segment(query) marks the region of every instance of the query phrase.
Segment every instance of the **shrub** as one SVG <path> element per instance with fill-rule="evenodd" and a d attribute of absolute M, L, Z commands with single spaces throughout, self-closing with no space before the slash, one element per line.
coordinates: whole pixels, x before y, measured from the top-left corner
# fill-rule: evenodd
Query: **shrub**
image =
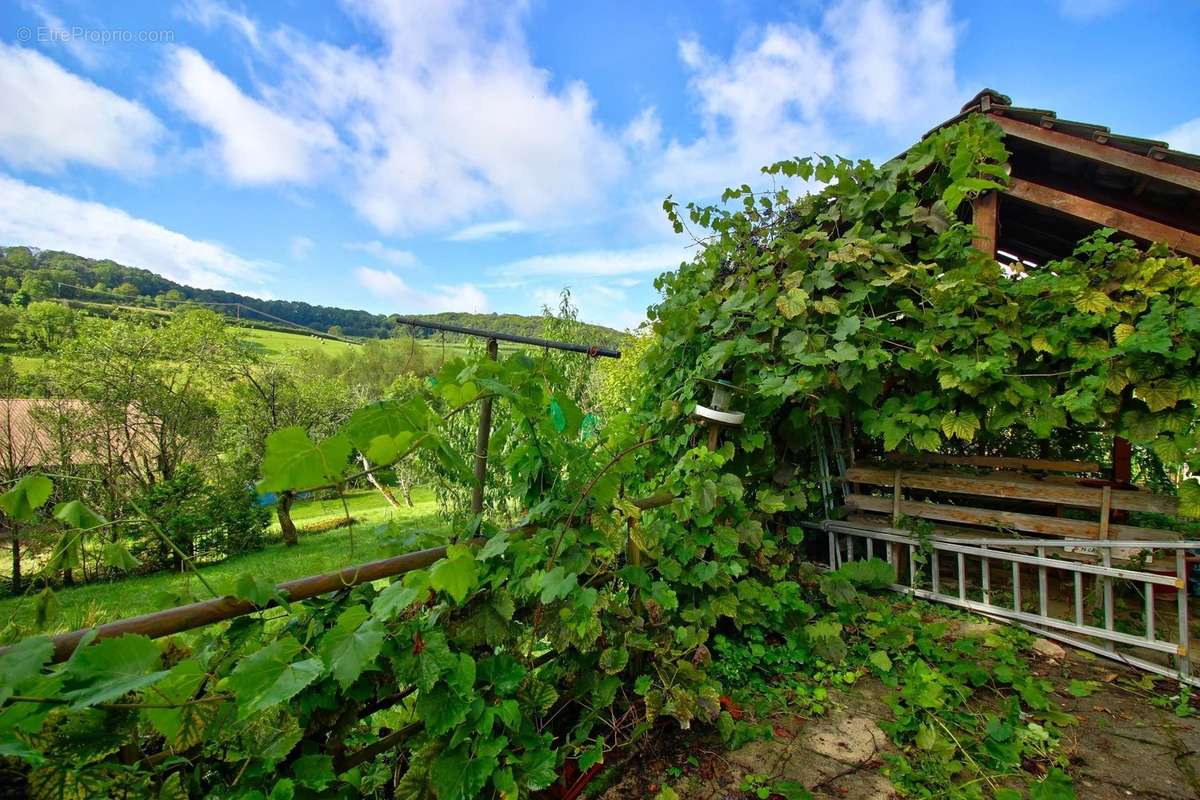
<path fill-rule="evenodd" d="M 232 482 L 212 484 L 205 481 L 196 466 L 188 464 L 182 467 L 168 480 L 157 483 L 144 492 L 138 504 L 180 550 L 198 561 L 215 561 L 232 555 L 261 549 L 265 543 L 265 532 L 270 512 L 258 504 L 255 496 L 248 487 Z M 145 530 L 134 552 L 148 569 L 179 568 L 181 559 L 153 531 Z"/>

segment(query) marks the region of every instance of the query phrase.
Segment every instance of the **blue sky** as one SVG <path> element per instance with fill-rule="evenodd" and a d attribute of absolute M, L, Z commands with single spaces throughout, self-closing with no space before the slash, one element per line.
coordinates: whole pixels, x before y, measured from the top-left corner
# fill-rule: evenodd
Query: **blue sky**
<path fill-rule="evenodd" d="M 586 319 L 621 327 L 636 325 L 655 298 L 651 280 L 689 255 L 661 217 L 661 199 L 713 200 L 727 184 L 758 183 L 758 166 L 789 156 L 818 152 L 886 160 L 986 86 L 1008 93 L 1018 105 L 1055 109 L 1060 116 L 1107 124 L 1120 133 L 1165 138 L 1180 149 L 1200 152 L 1200 3 L 1108 0 L 957 2 L 945 0 L 487 3 L 284 0 L 256 5 L 208 0 L 85 3 L 74 0 L 0 0 L 0 244 L 31 244 L 144 267 L 190 284 L 381 312 L 482 311 L 533 313 L 569 285 Z"/>

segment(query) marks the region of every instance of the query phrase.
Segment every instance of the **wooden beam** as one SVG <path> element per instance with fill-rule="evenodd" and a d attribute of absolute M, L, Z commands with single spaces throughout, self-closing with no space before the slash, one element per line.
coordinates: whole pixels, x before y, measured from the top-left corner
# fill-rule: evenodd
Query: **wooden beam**
<path fill-rule="evenodd" d="M 1089 461 L 1065 460 L 992 456 L 962 456 L 933 453 L 923 453 L 913 456 L 897 453 L 891 453 L 886 456 L 888 461 L 915 462 L 926 464 L 940 464 L 985 467 L 996 469 L 1012 469 L 1029 471 L 1076 472 L 1100 472 L 1101 468 L 1099 462 Z"/>
<path fill-rule="evenodd" d="M 1020 178 L 1012 177 L 1005 193 L 1012 197 L 1105 227 L 1111 227 L 1144 240 L 1164 243 L 1177 250 L 1193 256 L 1200 256 L 1200 236 L 1141 216 Z"/>
<path fill-rule="evenodd" d="M 1101 507 L 1103 496 L 1101 488 L 1070 485 L 1047 481 L 1040 481 L 1018 473 L 994 472 L 985 476 L 974 476 L 916 471 L 905 471 L 900 482 L 904 488 L 1001 498 L 1096 509 Z M 1173 497 L 1132 490 L 1117 489 L 1112 492 L 1111 508 L 1118 510 L 1145 511 L 1172 514 L 1177 512 L 1178 500 Z M 869 467 L 854 467 L 846 471 L 847 482 L 890 487 L 894 486 L 894 470 Z"/>
<path fill-rule="evenodd" d="M 978 526 L 1006 528 L 1023 532 L 1070 538 L 1105 539 L 1113 538 L 1129 540 L 1172 540 L 1176 537 L 1171 531 L 1113 524 L 1103 527 L 1098 522 L 1017 512 L 903 500 L 900 505 L 900 512 L 907 517 Z M 853 510 L 886 514 L 892 512 L 892 498 L 854 494 L 846 496 L 846 506 Z"/>
<path fill-rule="evenodd" d="M 1182 166 L 1068 134 L 1063 132 L 1045 128 L 1007 117 L 993 114 L 992 118 L 1006 134 L 1131 171 L 1200 192 L 1200 172 Z"/>
<path fill-rule="evenodd" d="M 972 240 L 972 246 L 994 260 L 996 255 L 998 236 L 998 197 L 995 191 L 988 191 L 978 196 L 971 201 L 973 213 L 973 223 L 977 233 Z"/>

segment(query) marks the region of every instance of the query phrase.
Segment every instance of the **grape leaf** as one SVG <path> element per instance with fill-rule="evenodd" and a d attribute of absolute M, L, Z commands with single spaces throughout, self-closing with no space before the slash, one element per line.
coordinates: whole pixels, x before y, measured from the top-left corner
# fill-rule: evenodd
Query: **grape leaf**
<path fill-rule="evenodd" d="M 447 556 L 435 564 L 430 571 L 430 583 L 434 589 L 445 592 L 460 604 L 476 584 L 478 575 L 478 568 L 474 556 L 467 546 L 459 544 L 447 546 Z"/>
<path fill-rule="evenodd" d="M 567 596 L 577 584 L 577 573 L 565 573 L 563 567 L 557 566 L 543 576 L 541 583 L 541 590 L 540 599 L 543 604 L 548 604 Z"/>
<path fill-rule="evenodd" d="M 53 490 L 53 482 L 44 475 L 32 474 L 23 477 L 10 489 L 0 496 L 0 506 L 10 519 L 21 522 L 30 521 L 40 507 L 45 504 Z"/>
<path fill-rule="evenodd" d="M 70 500 L 58 504 L 54 507 L 53 516 L 70 527 L 83 530 L 91 529 L 105 524 L 106 520 L 88 508 L 80 500 Z"/>
<path fill-rule="evenodd" d="M 292 663 L 292 659 L 301 652 L 301 646 L 293 636 L 285 636 L 240 660 L 230 675 L 224 679 L 223 685 L 237 697 L 239 709 L 238 719 L 244 719 L 257 712 L 286 701 L 318 678 L 326 669 L 319 658 L 312 658 Z"/>
<path fill-rule="evenodd" d="M 325 663 L 343 689 L 349 687 L 378 656 L 384 639 L 384 629 L 382 623 L 375 619 L 371 619 L 365 607 L 358 605 L 349 608 L 340 615 L 333 629 L 329 631 L 321 641 L 320 654 Z"/>
<path fill-rule="evenodd" d="M 155 702 L 165 704 L 181 704 L 191 699 L 205 678 L 205 671 L 198 659 L 190 658 L 176 664 L 155 687 Z M 152 708 L 143 710 L 144 717 L 169 741 L 175 741 L 184 726 L 184 717 L 193 706 L 182 706 L 175 708 Z"/>
<path fill-rule="evenodd" d="M 385 621 L 393 618 L 413 605 L 425 602 L 429 596 L 429 575 L 424 571 L 408 573 L 404 578 L 390 584 L 374 599 L 371 611 L 372 616 Z"/>
<path fill-rule="evenodd" d="M 349 439 L 345 435 L 339 434 L 324 440 L 319 444 L 314 444 L 302 427 L 292 426 L 274 432 L 267 437 L 262 467 L 263 478 L 258 485 L 259 492 L 271 492 L 306 489 L 336 482 L 341 475 L 353 449 Z"/>
<path fill-rule="evenodd" d="M 48 663 L 53 653 L 53 644 L 47 636 L 36 636 L 17 642 L 0 655 L 0 704 L 16 693 L 22 685 L 39 675 L 41 668 Z"/>
<path fill-rule="evenodd" d="M 71 708 L 78 709 L 104 702 L 108 702 L 161 680 L 168 672 L 153 669 L 158 665 L 160 656 L 158 648 L 147 636 L 127 634 L 78 648 L 66 666 L 67 681 L 63 697 L 72 701 Z"/>

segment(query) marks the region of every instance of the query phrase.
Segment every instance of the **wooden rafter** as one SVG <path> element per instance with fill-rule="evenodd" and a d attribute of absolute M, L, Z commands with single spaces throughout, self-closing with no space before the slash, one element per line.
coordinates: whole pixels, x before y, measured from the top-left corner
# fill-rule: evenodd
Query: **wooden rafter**
<path fill-rule="evenodd" d="M 1195 256 L 1200 256 L 1200 236 L 1127 211 L 1120 210 L 1086 198 L 1049 187 L 1024 179 L 1013 177 L 1005 193 L 1009 196 L 1047 208 L 1102 226 L 1111 227 L 1144 240 L 1164 243 L 1179 251 Z"/>
<path fill-rule="evenodd" d="M 1200 191 L 1200 172 L 1182 166 L 1068 134 L 999 115 L 993 114 L 992 118 L 1006 134 L 1118 167 L 1193 190 Z"/>

